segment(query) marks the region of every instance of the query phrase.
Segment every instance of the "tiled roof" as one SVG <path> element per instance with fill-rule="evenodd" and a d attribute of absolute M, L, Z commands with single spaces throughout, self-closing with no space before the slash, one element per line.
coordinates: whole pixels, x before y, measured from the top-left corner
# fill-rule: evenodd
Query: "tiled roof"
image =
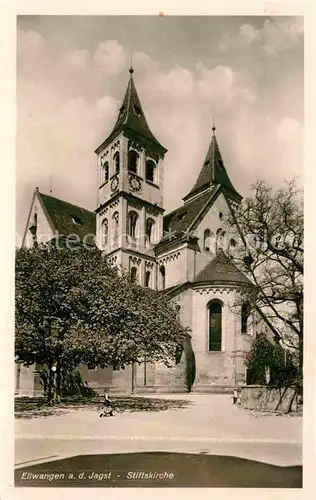
<path fill-rule="evenodd" d="M 215 190 L 209 191 L 203 193 L 191 201 L 182 206 L 178 208 L 172 212 L 164 216 L 163 223 L 164 231 L 186 231 L 191 225 L 195 219 L 213 195 Z"/>
<path fill-rule="evenodd" d="M 225 168 L 215 134 L 214 132 L 204 163 L 194 186 L 190 192 L 182 199 L 186 200 L 200 192 L 201 192 L 211 185 L 221 185 L 224 189 L 226 193 L 230 194 L 238 199 L 242 198 L 232 184 Z"/>
<path fill-rule="evenodd" d="M 132 75 L 133 71 L 131 67 L 130 71 L 131 73 L 127 89 L 121 106 L 119 110 L 118 118 L 110 135 L 97 149 L 97 153 L 101 147 L 103 148 L 109 143 L 122 131 L 128 132 L 131 136 L 135 135 L 136 140 L 140 138 L 149 148 L 155 149 L 158 153 L 163 154 L 167 151 L 158 141 L 152 133 L 147 123 L 146 118 L 139 99 Z"/>
<path fill-rule="evenodd" d="M 224 253 L 222 249 L 220 249 L 216 255 L 197 276 L 194 281 L 196 283 L 206 283 L 231 284 L 237 284 L 252 285 L 251 281 L 240 271 L 228 256 Z"/>
<path fill-rule="evenodd" d="M 84 239 L 88 243 L 93 243 L 93 237 L 96 233 L 96 218 L 95 213 L 85 209 L 59 199 L 52 196 L 37 192 L 38 195 L 54 227 L 55 231 L 58 231 L 60 235 L 67 236 L 74 234 L 78 235 L 81 241 L 88 235 L 92 237 Z"/>

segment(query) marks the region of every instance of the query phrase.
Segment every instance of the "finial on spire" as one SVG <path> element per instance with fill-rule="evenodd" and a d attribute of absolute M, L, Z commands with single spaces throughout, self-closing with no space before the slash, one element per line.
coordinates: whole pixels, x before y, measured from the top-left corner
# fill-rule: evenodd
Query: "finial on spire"
<path fill-rule="evenodd" d="M 216 128 L 215 124 L 215 120 L 213 116 L 213 127 L 212 125 L 213 137 L 215 134 Z"/>
<path fill-rule="evenodd" d="M 129 72 L 131 76 L 133 75 L 134 71 L 132 61 L 132 56 L 131 54 L 130 61 L 130 65 Z"/>

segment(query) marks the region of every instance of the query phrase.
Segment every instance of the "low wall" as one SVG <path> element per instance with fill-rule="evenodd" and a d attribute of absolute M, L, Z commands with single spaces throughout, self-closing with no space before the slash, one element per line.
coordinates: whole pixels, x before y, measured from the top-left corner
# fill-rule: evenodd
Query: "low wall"
<path fill-rule="evenodd" d="M 244 408 L 265 411 L 272 411 L 287 412 L 292 402 L 291 411 L 297 411 L 297 396 L 295 393 L 295 389 L 291 387 L 280 389 L 266 386 L 252 385 L 241 387 L 240 400 L 240 405 Z"/>

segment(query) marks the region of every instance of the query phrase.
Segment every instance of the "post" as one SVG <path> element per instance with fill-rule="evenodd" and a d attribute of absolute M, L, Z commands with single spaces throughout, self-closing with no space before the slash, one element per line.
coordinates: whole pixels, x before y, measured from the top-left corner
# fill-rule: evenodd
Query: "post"
<path fill-rule="evenodd" d="M 133 362 L 131 366 L 132 370 L 131 388 L 131 392 L 134 393 L 135 387 L 135 363 Z"/>
<path fill-rule="evenodd" d="M 56 375 L 55 394 L 55 401 L 58 403 L 60 403 L 61 397 L 61 365 L 59 357 L 57 358 L 56 369 Z"/>
<path fill-rule="evenodd" d="M 148 385 L 147 384 L 147 366 L 146 355 L 144 358 L 144 386 Z"/>

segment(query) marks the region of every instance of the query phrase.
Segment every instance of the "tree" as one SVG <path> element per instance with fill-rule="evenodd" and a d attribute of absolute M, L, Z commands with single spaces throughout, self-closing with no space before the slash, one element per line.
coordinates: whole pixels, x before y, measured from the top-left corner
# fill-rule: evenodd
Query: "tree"
<path fill-rule="evenodd" d="M 294 179 L 281 189 L 274 191 L 270 185 L 263 181 L 258 181 L 252 188 L 252 194 L 236 209 L 231 208 L 231 222 L 237 230 L 240 243 L 237 247 L 234 257 L 236 263 L 253 282 L 254 287 L 248 287 L 245 293 L 257 315 L 273 334 L 274 340 L 290 350 L 296 358 L 299 369 L 297 380 L 301 383 L 302 379 L 303 357 L 303 251 L 303 206 L 301 190 L 297 187 Z"/>
<path fill-rule="evenodd" d="M 248 383 L 266 385 L 281 388 L 294 385 L 297 378 L 297 369 L 292 359 L 291 353 L 289 353 L 278 344 L 269 340 L 266 335 L 261 333 L 256 337 L 246 358 Z M 266 379 L 266 369 L 269 368 L 270 377 L 268 381 Z"/>
<path fill-rule="evenodd" d="M 109 266 L 101 251 L 94 247 L 89 249 L 79 245 L 68 248 L 64 245 L 48 244 L 30 249 L 21 248 L 16 251 L 16 331 L 15 348 L 18 359 L 27 364 L 38 364 L 47 367 L 47 399 L 60 400 L 63 372 L 69 372 L 81 363 L 109 366 L 120 369 L 130 364 L 143 362 L 145 355 L 148 362 L 158 361 L 168 364 L 174 359 L 176 348 L 187 336 L 187 332 L 178 321 L 177 310 L 166 298 L 157 292 L 132 284 L 125 273 Z"/>

